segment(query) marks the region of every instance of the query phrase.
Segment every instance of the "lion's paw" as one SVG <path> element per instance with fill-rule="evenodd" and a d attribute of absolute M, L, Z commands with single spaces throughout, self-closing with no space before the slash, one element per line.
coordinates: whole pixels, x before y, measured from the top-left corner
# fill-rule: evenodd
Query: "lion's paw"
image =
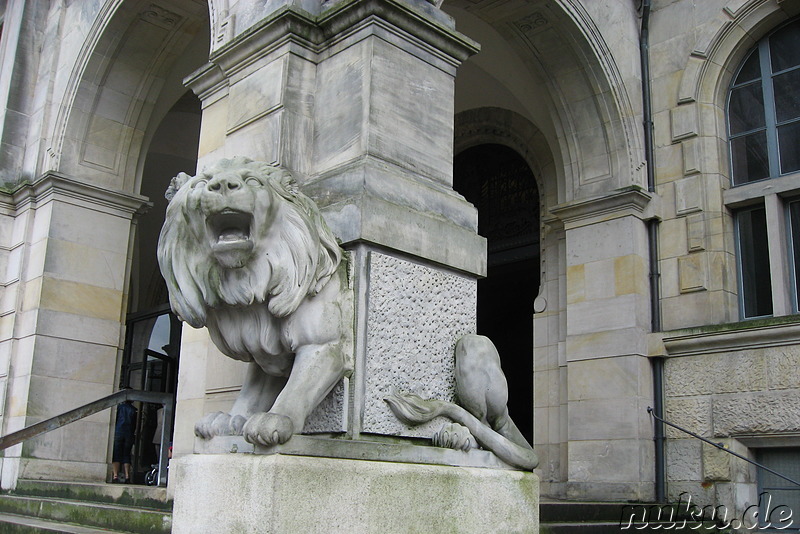
<path fill-rule="evenodd" d="M 270 446 L 285 443 L 294 434 L 294 426 L 290 418 L 279 414 L 262 412 L 251 416 L 244 425 L 242 432 L 246 441 L 255 444 Z"/>
<path fill-rule="evenodd" d="M 458 450 L 467 451 L 473 448 L 477 448 L 478 445 L 468 428 L 458 423 L 447 423 L 432 437 L 433 445 L 445 448 L 450 448 Z"/>
<path fill-rule="evenodd" d="M 229 414 L 220 411 L 207 414 L 199 421 L 195 425 L 195 435 L 204 439 L 208 439 L 217 436 L 231 435 L 230 427 L 231 417 Z"/>
<path fill-rule="evenodd" d="M 228 429 L 230 435 L 239 436 L 243 435 L 243 428 L 247 420 L 244 416 L 240 415 L 236 415 L 231 417 L 229 422 Z"/>

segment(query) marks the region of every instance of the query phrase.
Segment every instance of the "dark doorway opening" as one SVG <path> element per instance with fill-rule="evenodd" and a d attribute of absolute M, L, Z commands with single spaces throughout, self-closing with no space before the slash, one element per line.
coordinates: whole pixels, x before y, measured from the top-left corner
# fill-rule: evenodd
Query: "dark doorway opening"
<path fill-rule="evenodd" d="M 479 234 L 487 238 L 488 254 L 488 276 L 478 282 L 477 328 L 479 334 L 488 336 L 495 344 L 499 352 L 503 369 L 509 385 L 509 413 L 528 441 L 533 444 L 533 304 L 540 285 L 540 232 L 539 195 L 535 177 L 525 160 L 514 149 L 498 144 L 482 144 L 465 150 L 456 156 L 454 163 L 454 188 L 478 209 L 479 223 Z"/>
<path fill-rule="evenodd" d="M 149 198 L 153 206 L 137 219 L 128 314 L 126 321 L 126 340 L 119 386 L 138 390 L 173 394 L 173 405 L 169 413 L 174 414 L 174 395 L 177 389 L 181 332 L 181 321 L 170 311 L 168 292 L 158 265 L 156 251 L 159 234 L 164 222 L 167 203 L 164 194 L 172 178 L 180 172 L 195 174 L 196 170 L 202 109 L 200 100 L 190 91 L 186 91 L 174 104 L 166 114 L 153 135 L 143 167 L 141 193 Z M 158 460 L 163 413 L 160 405 L 136 402 L 138 414 L 132 461 L 132 483 L 145 483 L 145 475 Z"/>

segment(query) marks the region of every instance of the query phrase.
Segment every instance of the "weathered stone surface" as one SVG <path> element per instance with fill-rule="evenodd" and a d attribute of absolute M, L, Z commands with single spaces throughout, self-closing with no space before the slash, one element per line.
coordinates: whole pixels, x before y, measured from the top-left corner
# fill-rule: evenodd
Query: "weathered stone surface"
<path fill-rule="evenodd" d="M 684 481 L 699 480 L 702 473 L 701 452 L 702 442 L 695 439 L 671 439 L 667 441 L 666 453 L 667 469 L 668 481 Z"/>
<path fill-rule="evenodd" d="M 702 436 L 710 436 L 712 428 L 711 411 L 711 397 L 707 396 L 698 396 L 690 398 L 667 398 L 665 405 L 665 419 L 694 432 Z M 687 435 L 668 426 L 666 430 L 667 437 L 672 438 L 683 438 Z"/>
<path fill-rule="evenodd" d="M 713 400 L 713 414 L 714 436 L 729 436 L 733 434 L 751 434 L 796 432 L 800 431 L 800 396 L 797 391 L 781 391 L 777 392 L 761 392 L 742 394 L 734 394 L 715 396 Z"/>
<path fill-rule="evenodd" d="M 368 303 L 367 348 L 365 375 L 366 390 L 363 413 L 363 432 L 429 437 L 442 425 L 439 419 L 412 429 L 398 421 L 383 399 L 395 390 L 412 393 L 426 399 L 433 398 L 450 401 L 454 400 L 454 349 L 456 341 L 463 335 L 475 331 L 475 302 L 477 289 L 475 280 L 372 251 L 369 262 L 371 276 Z"/>
<path fill-rule="evenodd" d="M 777 348 L 770 350 L 766 360 L 767 372 L 768 388 L 772 390 L 779 389 L 787 389 L 800 387 L 800 346 L 788 346 Z"/>
<path fill-rule="evenodd" d="M 304 532 L 313 533 L 344 532 L 356 534 L 426 532 L 476 533 L 538 532 L 538 478 L 535 474 L 516 471 L 277 455 L 228 454 L 224 455 L 193 455 L 172 461 L 172 483 L 176 489 L 172 531 L 176 534 L 221 534 L 245 532 L 283 533 Z"/>
<path fill-rule="evenodd" d="M 669 397 L 704 395 L 750 391 L 759 391 L 766 388 L 767 372 L 765 359 L 762 350 L 749 350 L 736 352 L 711 354 L 671 358 L 667 359 L 665 366 L 666 392 Z"/>
<path fill-rule="evenodd" d="M 707 481 L 727 481 L 731 480 L 731 459 L 733 458 L 730 454 L 710 445 L 702 443 L 703 474 L 703 479 Z"/>

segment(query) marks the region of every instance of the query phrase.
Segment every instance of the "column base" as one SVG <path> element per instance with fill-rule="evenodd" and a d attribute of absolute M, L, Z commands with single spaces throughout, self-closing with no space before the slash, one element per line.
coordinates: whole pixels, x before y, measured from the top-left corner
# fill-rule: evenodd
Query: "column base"
<path fill-rule="evenodd" d="M 346 532 L 350 534 L 429 532 L 538 533 L 539 478 L 532 472 L 295 456 L 246 454 L 193 454 L 171 461 L 171 486 L 174 491 L 173 534 L 217 534 L 250 532 L 269 533 L 315 533 Z"/>

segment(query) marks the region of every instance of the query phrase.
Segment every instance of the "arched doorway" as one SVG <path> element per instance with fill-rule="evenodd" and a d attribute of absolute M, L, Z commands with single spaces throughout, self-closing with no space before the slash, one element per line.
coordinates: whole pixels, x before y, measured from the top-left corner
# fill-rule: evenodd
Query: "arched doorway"
<path fill-rule="evenodd" d="M 135 238 L 129 306 L 126 322 L 126 339 L 119 385 L 139 390 L 175 394 L 177 390 L 177 377 L 180 348 L 181 322 L 170 310 L 167 289 L 157 263 L 156 250 L 160 230 L 163 225 L 167 203 L 164 193 L 172 177 L 181 172 L 194 174 L 196 169 L 202 109 L 200 101 L 191 91 L 187 91 L 172 106 L 161 121 L 154 133 L 144 161 L 141 184 L 141 194 L 151 199 L 152 207 L 138 218 Z M 152 464 L 158 463 L 157 448 L 161 437 L 156 433 L 160 418 L 158 405 L 143 403 L 137 423 L 135 454 L 133 460 L 134 482 L 139 482 Z"/>
<path fill-rule="evenodd" d="M 488 276 L 478 282 L 477 332 L 491 338 L 499 351 L 509 387 L 509 409 L 511 416 L 529 442 L 533 443 L 533 302 L 538 292 L 540 281 L 540 253 L 539 192 L 535 178 L 528 164 L 515 150 L 501 144 L 481 144 L 464 150 L 454 158 L 454 188 L 478 209 L 479 225 L 478 233 L 487 239 L 488 257 Z"/>

